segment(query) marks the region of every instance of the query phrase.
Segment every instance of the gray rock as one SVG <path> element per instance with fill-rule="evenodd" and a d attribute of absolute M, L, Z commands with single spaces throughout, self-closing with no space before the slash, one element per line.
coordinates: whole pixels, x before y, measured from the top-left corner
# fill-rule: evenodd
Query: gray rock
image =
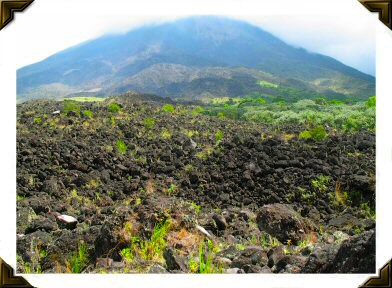
<path fill-rule="evenodd" d="M 166 264 L 168 271 L 172 271 L 176 270 L 183 271 L 187 271 L 187 267 L 186 267 L 184 258 L 176 254 L 175 252 L 172 248 L 166 247 L 164 250 L 163 256 L 166 262 Z"/>

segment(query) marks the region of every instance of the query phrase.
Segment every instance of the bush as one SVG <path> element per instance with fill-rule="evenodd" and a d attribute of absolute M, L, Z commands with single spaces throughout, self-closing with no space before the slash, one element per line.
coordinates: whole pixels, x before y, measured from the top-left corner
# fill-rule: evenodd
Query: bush
<path fill-rule="evenodd" d="M 91 119 L 93 116 L 93 112 L 89 110 L 84 110 L 83 113 L 83 115 Z"/>
<path fill-rule="evenodd" d="M 221 130 L 218 130 L 215 135 L 215 139 L 217 144 L 218 144 L 222 141 L 224 134 Z"/>
<path fill-rule="evenodd" d="M 306 130 L 300 133 L 299 138 L 307 140 L 308 139 L 312 139 L 318 141 L 324 140 L 328 135 L 326 131 L 323 126 L 320 125 L 310 130 Z"/>
<path fill-rule="evenodd" d="M 107 108 L 108 108 L 108 111 L 112 113 L 117 113 L 121 110 L 121 106 L 118 104 L 114 102 L 112 103 L 110 103 Z"/>
<path fill-rule="evenodd" d="M 119 153 L 124 154 L 127 152 L 127 146 L 122 140 L 118 140 L 116 143 L 116 146 Z"/>
<path fill-rule="evenodd" d="M 153 128 L 155 124 L 155 120 L 153 118 L 147 117 L 149 118 L 145 118 L 143 121 L 143 124 L 146 129 L 151 129 Z"/>
<path fill-rule="evenodd" d="M 41 124 L 42 122 L 42 118 L 40 117 L 35 117 L 33 121 L 35 125 L 36 124 Z"/>
<path fill-rule="evenodd" d="M 366 105 L 368 108 L 372 108 L 376 107 L 376 96 L 372 96 L 371 98 L 370 96 L 366 103 Z"/>
<path fill-rule="evenodd" d="M 172 113 L 176 110 L 175 109 L 173 105 L 169 104 L 165 104 L 164 106 L 163 104 L 162 110 L 163 112 Z"/>

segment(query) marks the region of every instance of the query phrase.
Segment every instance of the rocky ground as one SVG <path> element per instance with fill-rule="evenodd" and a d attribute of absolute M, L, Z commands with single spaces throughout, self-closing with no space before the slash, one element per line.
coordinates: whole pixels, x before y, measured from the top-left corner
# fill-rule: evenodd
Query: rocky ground
<path fill-rule="evenodd" d="M 269 127 L 253 123 L 200 115 L 197 108 L 189 106 L 178 106 L 173 110 L 159 102 L 147 102 L 118 96 L 103 102 L 83 103 L 70 103 L 50 101 L 34 101 L 18 105 L 17 134 L 17 249 L 19 272 L 42 273 L 259 273 L 373 273 L 375 269 L 375 136 L 373 132 L 363 131 L 351 134 L 330 131 L 327 140 L 319 141 L 297 139 L 304 127 Z"/>

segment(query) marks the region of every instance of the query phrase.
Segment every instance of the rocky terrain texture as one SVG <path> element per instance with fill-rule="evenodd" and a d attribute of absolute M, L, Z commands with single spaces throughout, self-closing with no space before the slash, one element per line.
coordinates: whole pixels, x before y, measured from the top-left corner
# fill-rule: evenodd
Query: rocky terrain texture
<path fill-rule="evenodd" d="M 375 269 L 375 138 L 374 132 L 364 131 L 349 134 L 330 131 L 327 139 L 320 141 L 304 140 L 297 137 L 304 127 L 275 127 L 200 115 L 195 107 L 178 105 L 173 109 L 161 102 L 140 100 L 133 97 L 116 97 L 101 102 L 81 103 L 46 101 L 30 101 L 17 106 L 17 251 L 19 272 L 42 273 L 342 273 L 373 273 Z"/>

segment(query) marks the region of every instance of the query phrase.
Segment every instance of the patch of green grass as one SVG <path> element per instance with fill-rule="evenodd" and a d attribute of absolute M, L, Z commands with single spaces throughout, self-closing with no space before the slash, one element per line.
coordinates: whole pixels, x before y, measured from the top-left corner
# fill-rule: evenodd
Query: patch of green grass
<path fill-rule="evenodd" d="M 71 255 L 71 256 L 68 261 L 68 267 L 72 273 L 81 273 L 88 263 L 87 245 L 84 243 L 80 243 L 77 251 Z"/>
<path fill-rule="evenodd" d="M 127 149 L 127 145 L 123 142 L 125 141 L 119 140 L 117 140 L 116 145 L 116 147 L 119 153 L 124 154 L 126 153 L 128 148 Z"/>
<path fill-rule="evenodd" d="M 202 274 L 218 273 L 222 273 L 222 268 L 220 267 L 215 266 L 213 262 L 214 246 L 212 241 L 208 239 L 206 244 L 204 240 L 200 243 L 199 250 L 199 273 Z"/>
<path fill-rule="evenodd" d="M 170 227 L 170 223 L 167 219 L 166 221 L 156 224 L 152 232 L 150 239 L 142 240 L 138 237 L 132 237 L 132 242 L 131 246 L 122 250 L 120 254 L 124 260 L 128 262 L 132 262 L 135 257 L 139 257 L 144 260 L 151 261 L 162 261 L 163 257 L 163 251 L 166 245 L 166 237 L 169 231 Z"/>
<path fill-rule="evenodd" d="M 175 107 L 173 105 L 169 104 L 165 104 L 164 106 L 163 104 L 162 111 L 167 113 L 171 113 L 175 112 Z"/>
<path fill-rule="evenodd" d="M 376 218 L 376 213 L 375 209 L 372 209 L 368 203 L 361 203 L 360 205 L 360 209 L 362 213 L 365 217 L 370 218 L 375 220 Z"/>
<path fill-rule="evenodd" d="M 121 111 L 121 106 L 117 103 L 114 102 L 110 103 L 107 107 L 108 111 L 112 113 L 117 113 Z"/>

